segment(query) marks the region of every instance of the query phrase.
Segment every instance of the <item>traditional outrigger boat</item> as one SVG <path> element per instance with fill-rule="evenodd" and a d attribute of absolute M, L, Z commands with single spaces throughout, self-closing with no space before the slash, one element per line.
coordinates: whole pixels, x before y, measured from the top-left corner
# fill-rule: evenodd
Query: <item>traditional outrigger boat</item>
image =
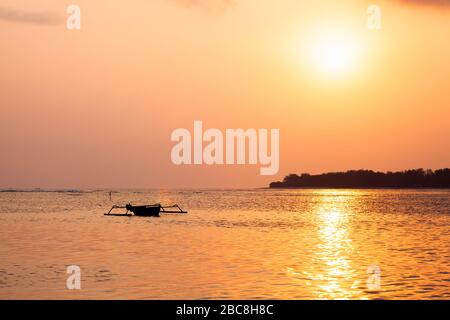
<path fill-rule="evenodd" d="M 155 217 L 159 217 L 161 213 L 187 213 L 187 211 L 182 210 L 177 204 L 170 206 L 163 206 L 160 204 L 146 205 L 134 206 L 130 204 L 126 204 L 125 206 L 121 206 L 117 205 L 112 206 L 110 210 L 103 215 L 116 216 L 132 216 L 133 214 L 136 216 Z M 126 209 L 126 213 L 112 213 L 116 209 Z M 178 210 L 170 210 L 175 208 Z M 132 214 L 128 212 L 134 213 Z"/>

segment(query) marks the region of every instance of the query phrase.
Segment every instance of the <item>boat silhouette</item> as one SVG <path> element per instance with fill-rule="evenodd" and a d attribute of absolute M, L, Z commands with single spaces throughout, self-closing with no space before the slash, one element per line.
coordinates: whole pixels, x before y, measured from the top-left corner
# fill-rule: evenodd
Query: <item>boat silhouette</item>
<path fill-rule="evenodd" d="M 187 213 L 187 211 L 182 210 L 177 204 L 170 206 L 163 206 L 160 204 L 143 205 L 135 206 L 129 203 L 124 206 L 116 205 L 112 206 L 110 210 L 103 215 L 116 216 L 131 216 L 136 215 L 134 216 L 155 217 L 159 217 L 161 213 Z M 116 209 L 126 209 L 126 213 L 112 213 Z M 173 210 L 176 208 L 178 210 Z M 132 212 L 133 214 L 129 213 Z"/>

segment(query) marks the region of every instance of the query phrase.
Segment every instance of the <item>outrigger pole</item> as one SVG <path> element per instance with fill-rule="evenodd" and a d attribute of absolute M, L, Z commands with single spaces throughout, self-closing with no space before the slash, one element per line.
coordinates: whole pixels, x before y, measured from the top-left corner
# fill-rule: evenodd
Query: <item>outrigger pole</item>
<path fill-rule="evenodd" d="M 168 206 L 163 206 L 159 207 L 161 208 L 160 212 L 163 213 L 188 213 L 187 211 L 183 211 L 179 206 L 178 204 L 174 204 L 176 205 Z M 166 210 L 166 208 L 175 208 L 179 209 L 178 211 L 170 210 Z"/>
<path fill-rule="evenodd" d="M 115 209 L 126 209 L 126 206 L 123 206 L 113 205 L 110 210 L 106 213 L 103 215 L 120 216 L 131 216 L 133 215 L 127 212 L 129 212 L 127 209 L 126 213 L 110 213 Z"/>

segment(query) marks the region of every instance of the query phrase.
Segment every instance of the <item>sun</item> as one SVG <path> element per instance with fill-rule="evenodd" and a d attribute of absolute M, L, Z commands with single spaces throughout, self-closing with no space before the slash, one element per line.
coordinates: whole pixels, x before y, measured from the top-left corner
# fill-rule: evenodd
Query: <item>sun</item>
<path fill-rule="evenodd" d="M 341 32 L 334 31 L 330 32 L 323 32 L 315 35 L 308 39 L 306 47 L 307 51 L 307 64 L 315 70 L 323 74 L 334 76 L 340 76 L 348 74 L 354 70 L 359 63 L 360 55 L 360 48 L 357 37 L 353 34 L 349 32 Z"/>

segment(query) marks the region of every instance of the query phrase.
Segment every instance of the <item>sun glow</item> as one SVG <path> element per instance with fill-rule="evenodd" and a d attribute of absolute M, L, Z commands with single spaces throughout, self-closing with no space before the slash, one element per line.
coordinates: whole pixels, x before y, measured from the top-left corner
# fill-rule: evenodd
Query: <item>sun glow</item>
<path fill-rule="evenodd" d="M 358 64 L 360 57 L 360 46 L 357 38 L 355 35 L 348 32 L 335 32 L 337 31 L 317 34 L 307 40 L 306 48 L 307 50 L 307 63 L 315 70 L 321 73 L 336 76 L 350 73 Z"/>

